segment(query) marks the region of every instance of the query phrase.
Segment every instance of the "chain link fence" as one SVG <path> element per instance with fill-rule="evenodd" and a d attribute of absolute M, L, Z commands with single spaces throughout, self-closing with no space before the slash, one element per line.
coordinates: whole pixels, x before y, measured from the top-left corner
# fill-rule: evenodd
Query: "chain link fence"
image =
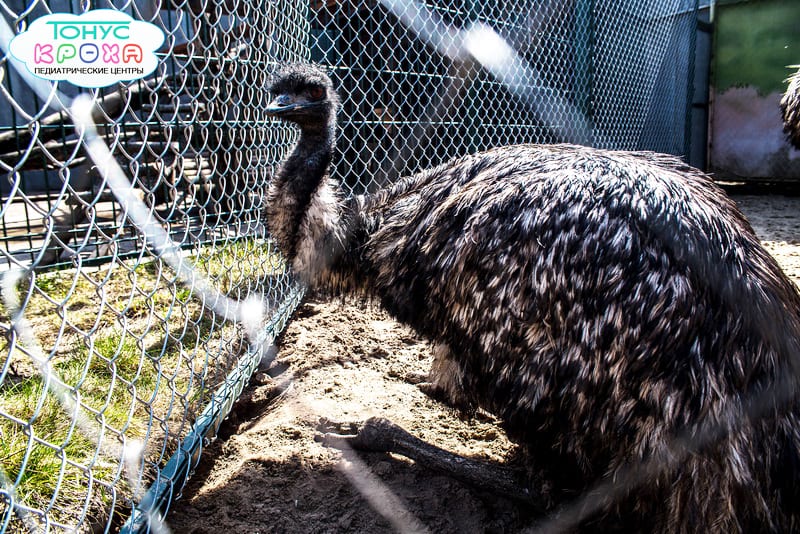
<path fill-rule="evenodd" d="M 493 28 L 519 55 L 526 69 L 513 72 L 515 87 L 492 75 L 476 61 L 454 61 L 436 51 L 434 44 L 441 36 L 421 39 L 395 16 L 411 13 L 401 2 L 315 2 L 311 10 L 311 55 L 314 60 L 329 65 L 344 102 L 339 161 L 334 170 L 355 192 L 463 154 L 499 145 L 530 142 L 539 143 L 569 142 L 626 150 L 646 149 L 681 155 L 689 154 L 697 4 L 692 1 L 548 0 L 531 7 L 527 2 L 424 2 L 434 18 L 426 22 L 460 28 L 479 22 Z M 394 14 L 384 5 L 396 5 Z"/>
<path fill-rule="evenodd" d="M 328 66 L 343 98 L 340 141 L 333 172 L 353 194 L 373 190 L 401 176 L 459 155 L 502 144 L 573 142 L 618 149 L 649 149 L 683 155 L 689 152 L 696 3 L 679 0 L 562 0 L 492 3 L 458 0 L 410 4 L 327 0 L 163 3 L 152 1 L 89 2 L 0 0 L 4 20 L 16 34 L 42 14 L 112 7 L 161 26 L 167 36 L 156 73 L 145 79 L 86 92 L 95 100 L 93 115 L 100 132 L 149 214 L 180 248 L 199 276 L 234 302 L 259 294 L 272 306 L 265 329 L 275 336 L 302 295 L 267 235 L 262 202 L 274 167 L 295 139 L 295 131 L 265 118 L 267 79 L 277 64 L 310 59 Z M 84 149 L 67 112 L 51 112 L 18 74 L 5 46 L 0 71 L 0 149 L 3 293 L 0 365 L 0 532 L 138 530 L 154 526 L 139 510 L 167 509 L 200 458 L 201 452 L 258 363 L 241 326 L 231 323 L 196 285 L 183 283 L 177 269 L 149 245 Z M 437 45 L 450 30 L 477 26 L 492 28 L 514 52 L 514 69 L 505 77 L 486 67 L 487 57 L 504 54 L 505 47 L 448 56 Z M 72 97 L 78 91 L 62 83 L 60 89 Z"/>

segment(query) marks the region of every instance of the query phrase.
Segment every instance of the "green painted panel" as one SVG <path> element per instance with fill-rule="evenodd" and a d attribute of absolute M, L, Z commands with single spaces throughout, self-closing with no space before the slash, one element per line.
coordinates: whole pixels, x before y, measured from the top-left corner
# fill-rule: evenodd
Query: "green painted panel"
<path fill-rule="evenodd" d="M 715 24 L 715 46 L 714 79 L 716 91 L 722 92 L 731 87 L 753 86 L 762 94 L 785 91 L 785 80 L 792 71 L 786 66 L 800 63 L 800 0 L 761 0 L 749 2 L 718 6 Z"/>

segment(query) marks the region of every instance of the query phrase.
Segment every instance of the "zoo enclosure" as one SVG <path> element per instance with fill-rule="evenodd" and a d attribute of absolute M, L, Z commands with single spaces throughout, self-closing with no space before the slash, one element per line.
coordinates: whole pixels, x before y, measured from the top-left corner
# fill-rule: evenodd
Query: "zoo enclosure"
<path fill-rule="evenodd" d="M 159 3 L 150 1 L 77 3 L 61 0 L 30 4 L 15 0 L 2 3 L 4 22 L 17 33 L 46 12 L 80 12 L 86 8 L 114 8 L 159 25 L 167 35 L 156 73 L 145 79 L 87 91 L 96 101 L 95 122 L 150 214 L 168 233 L 202 277 L 235 301 L 262 294 L 272 316 L 264 327 L 272 337 L 280 330 L 302 294 L 268 237 L 263 217 L 265 191 L 276 164 L 295 140 L 295 131 L 265 117 L 268 75 L 282 62 L 312 59 L 328 66 L 343 99 L 340 142 L 333 173 L 354 193 L 373 189 L 400 176 L 463 154 L 503 144 L 573 142 L 616 149 L 646 149 L 685 155 L 691 144 L 697 2 L 684 0 L 549 0 L 531 7 L 529 2 L 428 1 L 412 11 L 401 2 L 281 1 Z M 145 512 L 169 507 L 259 361 L 241 327 L 226 320 L 193 284 L 188 286 L 127 220 L 126 206 L 119 204 L 79 140 L 68 112 L 53 113 L 25 84 L 4 50 L 0 102 L 0 186 L 2 197 L 3 346 L 0 359 L 0 531 L 143 529 L 154 528 Z M 469 28 L 478 23 L 491 27 L 520 58 L 509 84 L 484 69 L 475 58 L 448 58 L 432 45 L 450 28 Z M 407 28 L 409 12 L 435 30 L 427 37 Z M 79 90 L 60 83 L 60 90 L 74 96 Z"/>

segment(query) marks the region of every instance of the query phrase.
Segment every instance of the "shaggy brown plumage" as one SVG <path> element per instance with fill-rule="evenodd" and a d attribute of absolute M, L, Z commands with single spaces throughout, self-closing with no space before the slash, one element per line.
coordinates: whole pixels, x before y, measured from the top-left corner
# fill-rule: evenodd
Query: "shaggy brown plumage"
<path fill-rule="evenodd" d="M 501 147 L 468 156 L 406 178 L 376 195 L 346 199 L 328 175 L 333 146 L 337 100 L 330 80 L 315 66 L 293 66 L 278 74 L 271 90 L 279 95 L 268 112 L 300 125 L 301 138 L 272 181 L 268 211 L 268 227 L 298 274 L 310 286 L 369 295 L 437 345 L 434 380 L 456 403 L 492 411 L 504 421 L 510 435 L 528 449 L 531 475 L 552 489 L 547 497 L 557 505 L 645 460 L 675 455 L 667 449 L 677 435 L 691 449 L 669 469 L 652 471 L 631 494 L 609 504 L 582 523 L 589 530 L 694 532 L 787 531 L 800 528 L 800 429 L 797 403 L 784 386 L 775 398 L 770 392 L 775 383 L 794 388 L 795 361 L 800 337 L 800 294 L 766 251 L 734 203 L 703 174 L 674 157 L 652 153 L 614 152 L 570 145 Z"/>
<path fill-rule="evenodd" d="M 781 101 L 781 108 L 784 125 L 784 130 L 789 140 L 795 148 L 800 149 L 800 69 L 795 74 L 788 79 L 789 84 L 785 93 Z"/>

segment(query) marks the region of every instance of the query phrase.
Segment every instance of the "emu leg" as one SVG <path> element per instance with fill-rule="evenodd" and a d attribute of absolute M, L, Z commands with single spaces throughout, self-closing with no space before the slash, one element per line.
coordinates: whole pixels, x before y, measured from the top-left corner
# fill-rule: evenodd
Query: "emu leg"
<path fill-rule="evenodd" d="M 486 463 L 460 456 L 425 442 L 385 418 L 373 417 L 362 423 L 336 423 L 325 420 L 321 421 L 318 430 L 325 433 L 314 438 L 324 445 L 344 450 L 352 449 L 375 452 L 395 453 L 406 457 L 427 468 L 435 470 L 480 489 L 520 501 L 542 511 L 546 510 L 549 499 L 541 490 L 522 483 L 526 478 L 523 471 Z"/>

